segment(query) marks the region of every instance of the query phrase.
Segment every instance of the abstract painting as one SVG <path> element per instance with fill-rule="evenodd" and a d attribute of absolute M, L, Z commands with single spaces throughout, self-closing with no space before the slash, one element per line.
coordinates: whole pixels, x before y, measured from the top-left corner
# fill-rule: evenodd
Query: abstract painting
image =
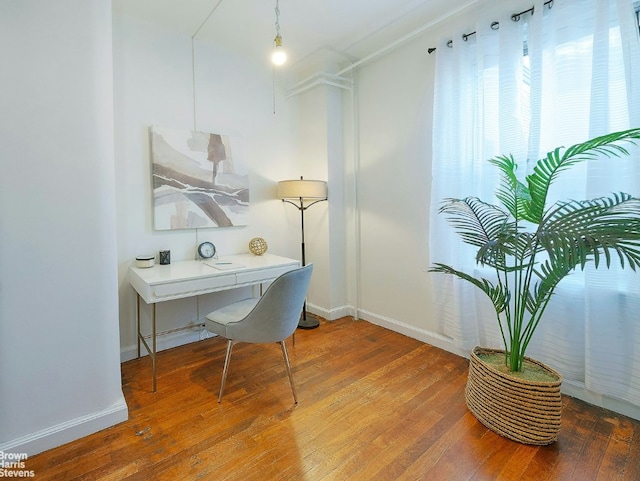
<path fill-rule="evenodd" d="M 249 196 L 248 173 L 239 153 L 238 139 L 229 136 L 225 135 L 152 126 L 150 130 L 153 190 L 154 229 L 159 230 L 238 226 L 247 225 L 249 210 Z"/>

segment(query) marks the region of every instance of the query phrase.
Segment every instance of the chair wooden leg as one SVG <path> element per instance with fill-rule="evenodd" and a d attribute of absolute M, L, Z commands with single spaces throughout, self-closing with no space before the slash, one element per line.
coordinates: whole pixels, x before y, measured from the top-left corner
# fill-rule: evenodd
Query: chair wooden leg
<path fill-rule="evenodd" d="M 280 343 L 282 351 L 286 366 L 288 376 L 295 403 L 296 405 L 298 402 L 295 387 L 292 375 L 291 370 L 290 364 L 287 352 L 286 345 L 283 339 Z"/>
<path fill-rule="evenodd" d="M 225 361 L 223 369 L 222 379 L 221 384 L 220 391 L 218 399 L 218 403 L 222 403 L 221 402 L 225 387 L 229 364 L 233 346 L 234 346 L 235 342 L 231 340 L 228 340 Z"/>

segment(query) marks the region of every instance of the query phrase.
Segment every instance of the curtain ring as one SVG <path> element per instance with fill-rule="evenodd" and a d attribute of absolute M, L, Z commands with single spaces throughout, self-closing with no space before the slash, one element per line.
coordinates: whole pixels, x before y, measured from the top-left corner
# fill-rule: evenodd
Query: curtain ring
<path fill-rule="evenodd" d="M 453 46 L 453 41 L 451 40 L 449 40 L 446 45 L 448 46 L 446 47 L 452 48 Z"/>
<path fill-rule="evenodd" d="M 492 30 L 498 30 L 499 28 L 499 22 L 497 21 L 493 21 L 490 26 Z"/>

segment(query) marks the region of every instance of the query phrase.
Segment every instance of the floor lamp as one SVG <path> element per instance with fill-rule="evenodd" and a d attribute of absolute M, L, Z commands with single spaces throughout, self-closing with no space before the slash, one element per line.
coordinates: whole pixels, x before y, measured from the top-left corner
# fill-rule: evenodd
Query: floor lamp
<path fill-rule="evenodd" d="M 327 200 L 327 185 L 325 181 L 313 180 L 304 180 L 302 175 L 299 180 L 286 180 L 278 182 L 278 198 L 285 202 L 292 204 L 300 211 L 301 217 L 301 254 L 302 266 L 306 266 L 305 253 L 304 220 L 304 211 L 316 203 Z M 319 320 L 306 312 L 306 300 L 303 307 L 302 315 L 298 327 L 302 329 L 313 329 L 319 327 Z"/>

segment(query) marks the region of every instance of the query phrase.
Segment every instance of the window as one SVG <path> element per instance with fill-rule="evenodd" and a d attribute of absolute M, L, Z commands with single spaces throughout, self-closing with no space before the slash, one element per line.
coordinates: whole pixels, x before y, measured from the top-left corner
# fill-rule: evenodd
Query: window
<path fill-rule="evenodd" d="M 495 18 L 478 20 L 475 38 L 467 42 L 454 42 L 453 48 L 438 48 L 436 53 L 430 222 L 430 260 L 451 265 L 470 274 L 477 269 L 474 249 L 463 244 L 438 210 L 444 198 L 474 196 L 490 201 L 498 180 L 493 168 L 485 159 L 512 152 L 524 176 L 536 160 L 559 145 L 569 146 L 603 134 L 640 126 L 640 45 L 638 41 L 640 1 L 626 3 L 606 0 L 566 0 L 513 23 L 506 14 L 496 32 L 487 27 Z M 640 274 L 616 269 L 579 272 L 562 282 L 531 345 L 531 354 L 559 369 L 568 380 L 585 384 L 591 390 L 640 405 L 640 381 L 633 377 L 632 369 L 640 369 L 640 341 L 634 331 L 640 309 Z M 477 345 L 500 346 L 501 340 L 478 293 L 454 279 L 444 281 L 440 276 L 431 286 L 437 316 L 443 319 L 442 332 L 462 351 Z M 631 158 L 583 163 L 560 177 L 549 200 L 588 199 L 618 191 L 640 194 L 640 155 L 637 150 Z"/>

